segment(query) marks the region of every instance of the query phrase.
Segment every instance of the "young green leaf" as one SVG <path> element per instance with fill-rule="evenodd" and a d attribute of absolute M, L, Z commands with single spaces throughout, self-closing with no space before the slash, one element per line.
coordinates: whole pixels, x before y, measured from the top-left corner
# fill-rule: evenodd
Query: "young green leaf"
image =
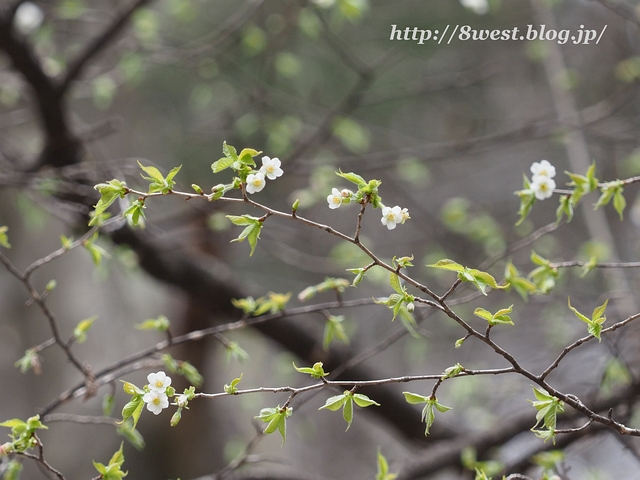
<path fill-rule="evenodd" d="M 588 333 L 592 335 L 601 341 L 601 335 L 602 325 L 606 320 L 606 316 L 603 315 L 605 311 L 608 303 L 608 299 L 600 306 L 593 310 L 591 319 L 590 319 L 581 313 L 575 308 L 571 305 L 569 297 L 568 302 L 568 306 L 574 313 L 577 317 L 588 325 Z"/>
<path fill-rule="evenodd" d="M 127 219 L 130 225 L 135 226 L 139 226 L 144 227 L 144 221 L 145 217 L 144 213 L 145 205 L 145 200 L 141 197 L 132 202 L 130 206 L 123 212 L 122 216 Z"/>
<path fill-rule="evenodd" d="M 380 447 L 378 447 L 377 456 L 377 474 L 374 480 L 394 480 L 398 475 L 394 473 L 389 473 L 389 466 L 386 458 L 382 455 Z"/>
<path fill-rule="evenodd" d="M 547 391 L 540 387 L 532 387 L 537 401 L 530 401 L 533 407 L 537 410 L 536 419 L 536 424 L 532 427 L 532 431 L 540 425 L 544 426 L 545 429 L 550 430 L 555 430 L 557 421 L 557 414 L 564 412 L 564 403 L 557 398 L 549 394 Z"/>
<path fill-rule="evenodd" d="M 292 413 L 292 407 L 282 408 L 278 405 L 276 408 L 263 408 L 255 418 L 267 423 L 267 425 L 263 431 L 263 433 L 268 434 L 274 433 L 275 431 L 279 431 L 282 437 L 282 445 L 284 445 L 286 438 L 286 418 L 290 417 Z"/>
<path fill-rule="evenodd" d="M 518 212 L 519 218 L 515 225 L 518 226 L 524 221 L 531 211 L 536 200 L 534 192 L 531 189 L 530 183 L 527 177 L 524 176 L 524 189 L 519 191 L 513 192 L 520 197 L 520 204 Z"/>
<path fill-rule="evenodd" d="M 87 336 L 87 332 L 91 327 L 93 323 L 99 316 L 95 315 L 91 317 L 80 322 L 79 323 L 74 330 L 73 335 L 75 339 L 78 343 L 85 343 Z"/>
<path fill-rule="evenodd" d="M 393 289 L 399 294 L 402 295 L 404 294 L 404 290 L 402 286 L 401 285 L 400 280 L 397 274 L 395 273 L 391 273 L 390 276 L 390 284 Z"/>
<path fill-rule="evenodd" d="M 342 407 L 343 411 L 343 417 L 347 424 L 347 430 L 349 430 L 353 420 L 353 407 L 354 401 L 357 406 L 364 408 L 372 405 L 379 406 L 379 404 L 363 394 L 355 394 L 352 392 L 347 390 L 341 395 L 333 396 L 327 399 L 324 405 L 319 409 L 327 409 L 332 411 L 336 411 Z"/>
<path fill-rule="evenodd" d="M 91 214 L 91 220 L 89 224 L 90 227 L 99 223 L 108 207 L 118 198 L 124 198 L 128 191 L 126 183 L 116 179 L 95 185 L 94 187 L 101 195 L 101 197 L 97 204 L 94 206 L 94 210 Z"/>
<path fill-rule="evenodd" d="M 224 385 L 224 389 L 225 393 L 232 395 L 237 394 L 238 389 L 237 386 L 242 379 L 243 374 L 240 375 L 240 376 L 233 379 L 230 383 L 231 384 L 226 384 Z"/>
<path fill-rule="evenodd" d="M 426 404 L 422 411 L 422 419 L 425 423 L 425 436 L 428 436 L 435 419 L 435 412 L 436 410 L 442 413 L 452 409 L 451 408 L 443 405 L 438 402 L 436 397 L 432 396 L 428 397 L 408 392 L 403 392 L 406 401 L 411 404 L 425 403 Z"/>
<path fill-rule="evenodd" d="M 323 368 L 323 362 L 317 362 L 311 367 L 304 367 L 298 368 L 293 362 L 293 366 L 295 370 L 301 373 L 309 374 L 312 378 L 319 379 L 329 374 L 329 372 L 325 372 Z"/>
<path fill-rule="evenodd" d="M 512 286 L 516 291 L 525 301 L 528 299 L 528 295 L 535 293 L 537 289 L 535 284 L 525 278 L 521 277 L 517 269 L 510 260 L 505 267 L 505 281 L 508 282 L 508 291 Z"/>
<path fill-rule="evenodd" d="M 92 259 L 94 264 L 98 267 L 100 264 L 103 257 L 108 257 L 109 255 L 103 248 L 95 244 L 95 242 L 98 238 L 98 232 L 95 232 L 91 237 L 83 242 L 82 245 L 89 253 Z"/>
<path fill-rule="evenodd" d="M 6 232 L 8 231 L 8 227 L 6 226 L 0 226 L 0 246 L 2 246 L 7 249 L 11 248 L 11 246 L 8 240 L 8 237 Z"/>
<path fill-rule="evenodd" d="M 492 314 L 488 311 L 484 309 L 479 307 L 475 309 L 474 314 L 475 315 L 487 321 L 489 325 L 493 326 L 501 324 L 505 324 L 514 325 L 509 315 L 512 311 L 513 305 L 511 306 L 505 309 L 500 309 L 494 314 Z"/>
<path fill-rule="evenodd" d="M 161 332 L 168 330 L 170 323 L 169 319 L 165 315 L 161 315 L 154 319 L 148 319 L 141 323 L 135 325 L 135 328 L 139 330 L 155 330 Z"/>
<path fill-rule="evenodd" d="M 255 250 L 260 233 L 263 226 L 263 222 L 261 219 L 247 215 L 240 216 L 226 215 L 235 225 L 242 226 L 246 226 L 237 238 L 232 240 L 231 242 L 241 242 L 247 239 L 251 249 L 250 256 L 252 256 Z"/>
<path fill-rule="evenodd" d="M 367 182 L 364 179 L 364 178 L 359 175 L 352 172 L 348 173 L 344 173 L 341 171 L 335 173 L 339 176 L 358 186 L 359 188 L 367 186 Z"/>
<path fill-rule="evenodd" d="M 123 472 L 121 468 L 124 462 L 123 443 L 121 443 L 119 450 L 115 452 L 106 466 L 103 464 L 93 461 L 93 465 L 100 474 L 100 478 L 104 480 L 120 480 L 126 476 L 128 472 Z"/>
<path fill-rule="evenodd" d="M 344 316 L 338 316 L 330 315 L 325 323 L 325 327 L 323 337 L 323 350 L 327 351 L 334 338 L 341 341 L 346 344 L 349 344 L 349 339 L 345 331 L 343 322 L 344 320 Z"/>

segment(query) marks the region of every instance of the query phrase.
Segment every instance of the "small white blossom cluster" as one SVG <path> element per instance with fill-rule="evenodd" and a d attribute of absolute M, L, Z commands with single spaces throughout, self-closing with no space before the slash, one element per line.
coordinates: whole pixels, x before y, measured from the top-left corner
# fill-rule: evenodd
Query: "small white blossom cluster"
<path fill-rule="evenodd" d="M 165 372 L 160 371 L 156 373 L 152 373 L 147 376 L 148 383 L 148 392 L 144 394 L 143 399 L 147 406 L 147 409 L 156 415 L 169 406 L 168 396 L 166 392 L 167 388 L 171 385 L 171 378 L 167 376 Z"/>
<path fill-rule="evenodd" d="M 271 158 L 267 156 L 262 156 L 262 165 L 258 172 L 249 174 L 246 180 L 246 189 L 247 193 L 251 194 L 259 192 L 266 186 L 266 179 L 273 180 L 283 175 L 283 171 L 281 168 L 281 161 L 277 158 Z"/>
<path fill-rule="evenodd" d="M 406 220 L 410 219 L 409 213 L 407 208 L 402 208 L 398 206 L 388 207 L 382 205 L 382 214 L 381 223 L 390 230 L 395 229 L 397 224 L 403 224 Z M 330 209 L 337 209 L 343 204 L 350 203 L 355 194 L 349 189 L 338 190 L 337 188 L 333 188 L 331 193 L 327 198 L 328 205 Z"/>
<path fill-rule="evenodd" d="M 552 196 L 553 191 L 556 187 L 556 183 L 553 179 L 556 173 L 555 167 L 546 160 L 542 160 L 539 162 L 534 162 L 531 167 L 532 177 L 530 188 L 538 200 L 543 200 Z"/>
<path fill-rule="evenodd" d="M 382 214 L 381 223 L 385 226 L 390 230 L 395 229 L 397 224 L 403 224 L 406 220 L 410 218 L 409 213 L 407 208 L 402 208 L 398 206 L 390 207 L 382 206 Z"/>
<path fill-rule="evenodd" d="M 340 207 L 344 203 L 350 203 L 353 192 L 347 189 L 339 190 L 333 187 L 331 195 L 327 197 L 328 204 L 330 209 L 336 209 Z"/>

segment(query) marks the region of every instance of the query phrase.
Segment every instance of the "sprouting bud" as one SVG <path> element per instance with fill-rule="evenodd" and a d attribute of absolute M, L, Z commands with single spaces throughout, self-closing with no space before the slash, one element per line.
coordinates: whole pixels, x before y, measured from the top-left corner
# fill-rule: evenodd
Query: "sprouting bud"
<path fill-rule="evenodd" d="M 209 198 L 209 201 L 214 201 L 222 197 L 224 193 L 225 185 L 223 184 L 219 184 L 211 188 L 211 194 Z"/>

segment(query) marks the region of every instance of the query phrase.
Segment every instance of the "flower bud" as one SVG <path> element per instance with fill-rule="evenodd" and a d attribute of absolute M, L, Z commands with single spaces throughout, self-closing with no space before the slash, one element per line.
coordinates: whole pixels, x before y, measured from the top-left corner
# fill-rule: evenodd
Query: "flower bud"
<path fill-rule="evenodd" d="M 415 304 L 413 302 L 409 302 L 406 307 L 408 312 L 411 313 L 413 313 L 415 309 Z"/>

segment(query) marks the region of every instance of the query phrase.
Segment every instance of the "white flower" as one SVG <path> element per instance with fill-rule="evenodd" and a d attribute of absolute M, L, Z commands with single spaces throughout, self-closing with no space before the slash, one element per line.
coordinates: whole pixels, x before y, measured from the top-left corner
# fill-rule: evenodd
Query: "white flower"
<path fill-rule="evenodd" d="M 403 219 L 402 211 L 399 206 L 392 207 L 383 207 L 382 212 L 382 217 L 381 222 L 390 230 L 394 229 L 398 223 L 402 223 Z"/>
<path fill-rule="evenodd" d="M 401 223 L 403 223 L 407 220 L 411 218 L 409 215 L 408 209 L 407 208 L 403 208 L 401 211 L 401 215 L 402 221 Z"/>
<path fill-rule="evenodd" d="M 264 174 L 260 172 L 253 174 L 249 174 L 247 177 L 246 191 L 251 194 L 261 191 L 264 187 L 266 183 Z"/>
<path fill-rule="evenodd" d="M 278 177 L 283 176 L 283 171 L 280 167 L 282 162 L 277 158 L 272 159 L 265 155 L 262 159 L 262 166 L 259 171 L 261 173 L 269 179 L 274 180 Z"/>
<path fill-rule="evenodd" d="M 168 397 L 164 392 L 156 391 L 157 390 L 152 390 L 143 396 L 143 400 L 147 405 L 147 409 L 156 415 L 158 415 L 161 411 L 169 406 Z"/>
<path fill-rule="evenodd" d="M 342 194 L 337 188 L 333 188 L 332 190 L 332 194 L 327 197 L 328 205 L 329 203 L 329 208 L 334 209 L 336 209 L 340 207 L 342 203 L 343 198 Z"/>
<path fill-rule="evenodd" d="M 543 176 L 549 178 L 553 178 L 556 174 L 556 170 L 554 166 L 550 164 L 547 160 L 542 160 L 539 162 L 534 162 L 531 166 L 531 171 L 533 175 L 533 181 L 535 182 L 537 177 Z"/>
<path fill-rule="evenodd" d="M 543 176 L 534 175 L 533 180 L 530 186 L 531 190 L 534 192 L 535 196 L 538 200 L 543 200 L 552 196 L 553 190 L 556 186 L 555 181 L 549 177 Z"/>
<path fill-rule="evenodd" d="M 14 21 L 15 28 L 21 33 L 26 35 L 38 29 L 44 20 L 44 14 L 41 8 L 32 2 L 23 2 L 15 12 Z"/>
<path fill-rule="evenodd" d="M 151 391 L 155 391 L 160 393 L 164 393 L 167 387 L 171 385 L 171 378 L 167 376 L 165 372 L 161 371 L 160 372 L 148 374 L 147 378 Z"/>
<path fill-rule="evenodd" d="M 479 15 L 483 15 L 489 12 L 489 4 L 487 0 L 460 0 L 461 5 L 471 10 L 475 13 Z"/>
<path fill-rule="evenodd" d="M 179 407 L 186 407 L 188 403 L 188 395 L 186 394 L 181 394 L 177 396 L 176 399 L 175 405 L 177 405 Z"/>

